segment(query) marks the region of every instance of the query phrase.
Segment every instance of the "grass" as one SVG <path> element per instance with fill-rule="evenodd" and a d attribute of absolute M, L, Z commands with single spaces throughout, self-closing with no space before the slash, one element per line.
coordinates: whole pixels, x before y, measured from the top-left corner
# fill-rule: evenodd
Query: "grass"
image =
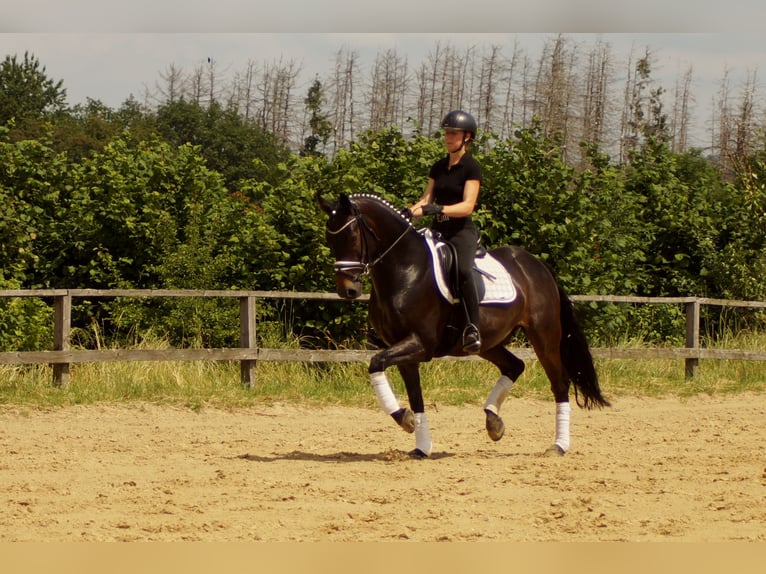
<path fill-rule="evenodd" d="M 257 367 L 255 388 L 250 389 L 241 385 L 239 362 L 188 361 L 184 362 L 131 362 L 72 364 L 69 384 L 65 389 L 52 386 L 52 368 L 46 365 L 18 366 L 0 365 L 0 405 L 22 405 L 32 408 L 51 408 L 83 404 L 142 402 L 180 406 L 196 410 L 206 407 L 237 408 L 272 402 L 289 402 L 320 405 L 341 405 L 376 408 L 376 400 L 370 388 L 366 364 L 275 362 L 260 362 Z M 595 363 L 602 389 L 607 398 L 617 399 L 621 396 L 686 396 L 766 391 L 766 366 L 763 362 L 702 360 L 693 379 L 685 380 L 683 360 L 600 360 Z M 497 368 L 485 361 L 434 361 L 421 366 L 421 376 L 426 404 L 480 405 L 498 377 Z M 551 400 L 549 382 L 538 362 L 532 359 L 512 391 L 512 396 Z M 715 346 L 721 348 L 758 350 L 766 348 L 766 334 L 741 331 L 736 335 L 725 333 L 717 335 Z M 271 348 L 298 348 L 300 340 L 285 340 L 283 333 L 273 332 L 263 344 Z M 162 338 L 147 332 L 134 348 L 163 349 L 171 346 Z M 396 394 L 405 401 L 404 386 L 397 369 L 387 371 Z M 625 340 L 619 345 L 633 348 L 647 346 L 642 340 Z"/>
<path fill-rule="evenodd" d="M 0 405 L 34 408 L 51 408 L 82 404 L 143 402 L 186 407 L 195 410 L 207 407 L 226 408 L 246 407 L 272 402 L 292 402 L 317 405 L 342 405 L 374 408 L 377 404 L 369 386 L 366 364 L 329 363 L 319 364 L 260 362 L 256 370 L 257 382 L 252 390 L 240 384 L 239 362 L 185 362 L 128 362 L 77 364 L 72 366 L 68 388 L 53 387 L 51 367 L 42 365 L 26 366 L 0 365 Z M 683 360 L 600 360 L 595 363 L 606 398 L 617 399 L 622 396 L 681 397 L 749 392 L 766 393 L 766 366 L 761 362 L 701 360 L 695 379 L 685 380 Z M 480 405 L 499 375 L 494 366 L 484 361 L 435 361 L 422 366 L 421 376 L 426 404 Z M 527 368 L 512 391 L 512 396 L 551 400 L 547 378 L 537 361 L 527 361 Z M 720 347 L 747 349 L 766 349 L 766 335 L 746 335 L 724 340 Z M 404 401 L 404 386 L 396 369 L 388 369 L 388 374 L 396 393 Z M 161 345 L 157 341 L 150 343 L 156 348 Z"/>

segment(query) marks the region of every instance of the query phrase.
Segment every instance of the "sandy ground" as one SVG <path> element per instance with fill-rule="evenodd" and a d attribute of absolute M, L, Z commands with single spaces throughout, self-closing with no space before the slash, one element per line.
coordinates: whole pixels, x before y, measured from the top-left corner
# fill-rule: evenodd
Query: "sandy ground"
<path fill-rule="evenodd" d="M 47 411 L 0 408 L 0 541 L 523 541 L 766 541 L 766 395 L 748 395 L 678 399 L 620 398 L 611 409 L 591 412 L 573 409 L 572 450 L 562 459 L 540 456 L 553 440 L 553 402 L 511 398 L 502 409 L 508 432 L 498 444 L 487 439 L 481 408 L 430 406 L 427 412 L 434 442 L 434 456 L 428 460 L 410 460 L 406 455 L 415 441 L 378 410 L 271 405 L 238 411 L 204 409 L 200 412 L 152 405 L 70 407 Z"/>

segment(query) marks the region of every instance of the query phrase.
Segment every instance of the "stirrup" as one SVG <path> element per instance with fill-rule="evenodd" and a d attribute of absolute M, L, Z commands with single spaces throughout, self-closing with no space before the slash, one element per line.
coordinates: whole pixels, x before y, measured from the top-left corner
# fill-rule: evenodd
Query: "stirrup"
<path fill-rule="evenodd" d="M 476 354 L 480 352 L 481 348 L 481 338 L 479 330 L 473 323 L 469 323 L 463 331 L 463 351 L 470 354 Z"/>

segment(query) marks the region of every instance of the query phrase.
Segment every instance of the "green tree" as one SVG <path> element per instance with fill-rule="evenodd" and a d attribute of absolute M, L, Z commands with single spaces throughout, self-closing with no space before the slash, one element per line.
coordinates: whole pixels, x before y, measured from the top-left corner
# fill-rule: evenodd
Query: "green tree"
<path fill-rule="evenodd" d="M 17 55 L 7 56 L 0 64 L 0 125 L 5 125 L 14 118 L 18 126 L 22 126 L 25 122 L 38 120 L 61 111 L 65 108 L 66 92 L 63 86 L 63 80 L 55 81 L 48 77 L 46 70 L 35 56 L 25 52 L 22 61 Z"/>
<path fill-rule="evenodd" d="M 529 130 L 517 130 L 514 139 L 495 142 L 487 154 L 477 157 L 482 164 L 484 176 L 482 187 L 481 207 L 477 215 L 486 245 L 514 244 L 523 247 L 547 263 L 568 290 L 578 291 L 592 287 L 582 283 L 588 279 L 584 273 L 587 262 L 592 256 L 592 243 L 587 234 L 590 228 L 585 223 L 592 212 L 592 194 L 583 189 L 578 189 L 575 170 L 564 163 L 559 145 L 545 135 L 539 124 Z"/>
<path fill-rule="evenodd" d="M 215 101 L 205 108 L 196 103 L 181 100 L 162 105 L 157 111 L 157 128 L 159 135 L 175 146 L 187 144 L 198 146 L 208 168 L 223 175 L 226 186 L 231 191 L 238 190 L 242 179 L 270 180 L 279 173 L 273 168 L 289 157 L 289 150 L 278 143 L 276 138 L 253 123 L 245 121 L 234 109 L 225 109 Z"/>
<path fill-rule="evenodd" d="M 394 126 L 383 130 L 366 132 L 359 135 L 347 150 L 340 150 L 333 159 L 328 174 L 331 179 L 327 192 L 331 191 L 336 195 L 342 192 L 350 193 L 369 192 L 380 194 L 394 204 L 404 206 L 415 202 L 421 197 L 427 183 L 429 170 L 434 161 L 445 153 L 441 139 L 437 137 L 430 138 L 419 134 L 409 137 L 404 136 L 400 128 Z"/>
<path fill-rule="evenodd" d="M 65 155 L 54 150 L 49 140 L 25 140 L 0 143 L 0 188 L 6 196 L 7 230 L 6 237 L 16 236 L 17 240 L 8 245 L 19 245 L 19 250 L 15 258 L 8 259 L 20 265 L 15 276 L 23 281 L 26 287 L 47 287 L 50 270 L 62 256 L 62 245 L 66 244 L 65 229 L 67 219 L 66 207 L 72 187 L 72 169 Z"/>
<path fill-rule="evenodd" d="M 66 176 L 66 168 L 63 159 L 42 142 L 33 141 L 9 142 L 9 128 L 0 126 L 0 203 L 3 207 L 0 211 L 0 289 L 21 289 L 35 286 L 36 269 L 45 262 L 41 247 L 56 233 L 51 216 L 55 213 L 56 183 Z M 34 298 L 1 298 L 0 303 L 0 351 L 21 351 L 50 349 L 52 345 L 52 310 L 44 301 Z"/>
<path fill-rule="evenodd" d="M 766 274 L 766 152 L 760 152 L 739 160 L 735 165 L 736 181 L 725 188 L 728 193 L 721 202 L 721 206 L 716 223 L 721 229 L 721 239 L 716 247 L 718 256 L 714 268 L 716 281 L 719 286 L 718 296 L 728 298 L 762 300 L 766 298 L 766 286 L 763 279 Z"/>
<path fill-rule="evenodd" d="M 309 125 L 311 131 L 304 141 L 304 146 L 300 153 L 303 155 L 320 155 L 319 146 L 324 147 L 332 134 L 333 127 L 326 114 L 322 110 L 324 102 L 324 96 L 323 87 L 319 79 L 315 79 L 309 90 L 304 102 L 306 109 L 310 114 Z"/>
<path fill-rule="evenodd" d="M 119 109 L 111 109 L 100 101 L 88 98 L 85 104 L 79 104 L 57 115 L 52 126 L 52 142 L 57 151 L 66 152 L 71 161 L 76 162 L 102 149 L 118 135 L 127 135 L 134 145 L 152 138 L 156 131 L 156 117 L 143 111 L 138 103 L 132 98 L 126 100 Z"/>
<path fill-rule="evenodd" d="M 0 204 L 3 208 L 0 212 L 0 280 L 8 282 L 24 282 L 28 267 L 33 264 L 34 254 L 33 242 L 38 230 L 35 224 L 34 206 L 18 192 L 19 185 L 27 178 L 18 172 L 23 172 L 23 157 L 16 145 L 3 140 L 8 134 L 8 128 L 0 126 Z"/>
<path fill-rule="evenodd" d="M 643 149 L 633 152 L 631 164 L 626 167 L 626 192 L 635 195 L 639 203 L 637 232 L 645 243 L 646 261 L 643 275 L 646 281 L 642 288 L 643 294 L 654 296 L 714 295 L 718 289 L 707 280 L 718 241 L 721 201 L 717 196 L 720 186 L 711 172 L 704 169 L 694 154 L 679 155 L 672 152 L 666 142 L 650 137 Z"/>

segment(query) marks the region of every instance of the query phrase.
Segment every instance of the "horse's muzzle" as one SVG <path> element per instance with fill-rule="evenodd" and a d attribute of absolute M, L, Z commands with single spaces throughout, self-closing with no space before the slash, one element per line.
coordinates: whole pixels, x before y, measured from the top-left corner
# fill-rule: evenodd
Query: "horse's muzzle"
<path fill-rule="evenodd" d="M 362 283 L 361 278 L 366 272 L 367 266 L 357 261 L 350 261 L 345 260 L 336 262 L 334 266 L 336 274 L 336 291 L 341 298 L 348 299 L 357 299 L 362 293 Z"/>
<path fill-rule="evenodd" d="M 336 279 L 336 291 L 339 296 L 344 299 L 355 299 L 361 296 L 363 292 L 361 281 L 351 279 L 346 276 L 338 276 Z"/>

